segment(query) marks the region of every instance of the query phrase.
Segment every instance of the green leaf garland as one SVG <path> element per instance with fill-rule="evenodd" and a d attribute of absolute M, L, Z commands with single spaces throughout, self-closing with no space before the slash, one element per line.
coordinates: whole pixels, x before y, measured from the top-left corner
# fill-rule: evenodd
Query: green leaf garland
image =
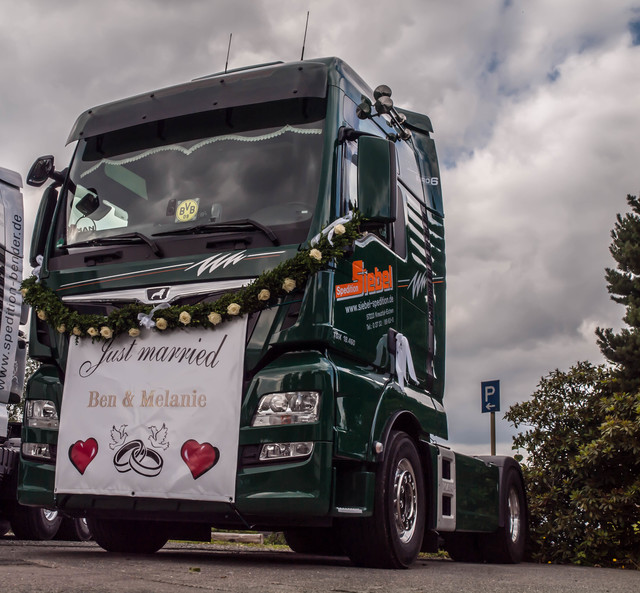
<path fill-rule="evenodd" d="M 294 257 L 263 273 L 247 286 L 235 292 L 225 294 L 215 302 L 192 305 L 177 305 L 155 310 L 151 318 L 155 323 L 155 330 L 163 332 L 186 327 L 200 327 L 213 328 L 227 320 L 259 311 L 277 303 L 279 299 L 291 292 L 303 288 L 310 276 L 319 271 L 327 268 L 332 261 L 341 259 L 355 240 L 362 236 L 359 231 L 360 217 L 356 212 L 351 221 L 335 225 L 331 243 L 324 231 L 314 246 L 301 249 Z M 136 303 L 127 304 L 106 316 L 95 314 L 81 314 L 67 307 L 58 296 L 34 275 L 23 281 L 21 287 L 24 302 L 31 306 L 38 318 L 46 322 L 59 333 L 77 338 L 89 337 L 94 341 L 103 341 L 122 334 L 128 334 L 133 337 L 139 335 L 141 323 L 138 314 L 150 315 L 155 306 Z"/>

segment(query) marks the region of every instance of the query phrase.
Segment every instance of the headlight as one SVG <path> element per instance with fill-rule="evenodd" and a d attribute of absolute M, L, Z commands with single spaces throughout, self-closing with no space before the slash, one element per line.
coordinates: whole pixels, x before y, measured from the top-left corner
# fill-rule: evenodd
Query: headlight
<path fill-rule="evenodd" d="M 267 394 L 260 399 L 257 411 L 252 421 L 252 426 L 266 426 L 316 422 L 318 418 L 318 412 L 321 393 L 312 391 L 296 391 L 294 392 L 283 392 Z"/>
<path fill-rule="evenodd" d="M 27 443 L 22 443 L 22 453 L 24 457 L 48 460 L 51 460 L 53 456 L 52 455 L 51 447 L 49 444 Z"/>
<path fill-rule="evenodd" d="M 313 451 L 314 446 L 313 442 L 293 442 L 291 443 L 276 443 L 264 444 L 261 449 L 260 456 L 260 461 L 265 461 L 287 459 L 301 457 L 308 457 Z"/>
<path fill-rule="evenodd" d="M 27 426 L 34 428 L 41 428 L 58 429 L 59 423 L 58 416 L 54 402 L 49 400 L 27 400 L 25 406 L 26 411 L 25 416 Z"/>

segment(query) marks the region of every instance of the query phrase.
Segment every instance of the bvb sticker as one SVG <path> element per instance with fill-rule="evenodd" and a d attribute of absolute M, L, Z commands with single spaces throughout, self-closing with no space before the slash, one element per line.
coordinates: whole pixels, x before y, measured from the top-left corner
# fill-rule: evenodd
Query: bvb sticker
<path fill-rule="evenodd" d="M 187 222 L 195 219 L 197 215 L 199 206 L 199 197 L 194 199 L 189 199 L 178 202 L 176 209 L 176 215 L 175 222 Z"/>

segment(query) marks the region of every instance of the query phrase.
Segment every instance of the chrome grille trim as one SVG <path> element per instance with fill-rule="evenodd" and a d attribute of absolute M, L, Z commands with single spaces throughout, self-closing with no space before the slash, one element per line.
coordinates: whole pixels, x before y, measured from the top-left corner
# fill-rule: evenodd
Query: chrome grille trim
<path fill-rule="evenodd" d="M 66 303 L 115 303 L 120 302 L 124 303 L 137 302 L 144 304 L 172 303 L 186 297 L 211 294 L 218 292 L 237 290 L 248 285 L 254 279 L 241 279 L 171 285 L 168 298 L 161 300 L 149 300 L 146 295 L 150 289 L 166 287 L 170 285 L 162 285 L 140 288 L 100 292 L 78 295 L 67 295 L 62 297 L 62 301 Z"/>

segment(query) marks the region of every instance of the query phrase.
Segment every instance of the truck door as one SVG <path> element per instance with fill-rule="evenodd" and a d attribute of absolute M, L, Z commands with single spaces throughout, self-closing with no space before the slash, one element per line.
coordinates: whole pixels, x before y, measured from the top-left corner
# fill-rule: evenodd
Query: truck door
<path fill-rule="evenodd" d="M 404 224 L 395 223 L 371 228 L 364 238 L 356 242 L 353 255 L 340 261 L 336 269 L 334 293 L 334 342 L 338 350 L 346 350 L 350 356 L 379 367 L 385 367 L 387 363 L 386 343 L 388 330 L 398 327 L 397 293 L 398 269 L 405 251 Z M 346 140 L 342 146 L 341 173 L 343 212 L 347 214 L 358 207 L 357 179 L 358 175 L 358 140 Z M 400 219 L 405 219 L 400 212 Z"/>
<path fill-rule="evenodd" d="M 400 227 L 400 218 L 406 233 L 406 257 L 399 262 L 398 295 L 398 329 L 409 341 L 414 367 L 420 383 L 426 383 L 426 389 L 432 389 L 434 373 L 433 364 L 435 347 L 434 342 L 434 291 L 433 264 L 429 214 L 425 203 L 420 175 L 413 148 L 405 141 L 400 141 L 395 144 L 398 158 L 398 219 L 395 226 Z"/>

